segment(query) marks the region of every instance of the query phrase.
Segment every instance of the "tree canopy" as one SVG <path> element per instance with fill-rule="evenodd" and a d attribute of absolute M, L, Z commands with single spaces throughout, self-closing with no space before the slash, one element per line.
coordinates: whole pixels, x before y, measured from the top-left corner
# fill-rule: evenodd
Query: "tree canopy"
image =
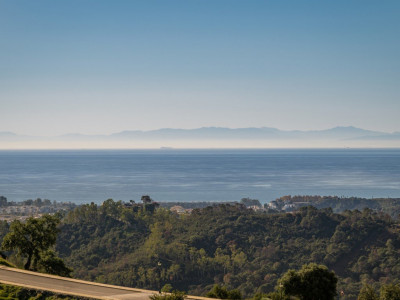
<path fill-rule="evenodd" d="M 357 300 L 379 300 L 379 297 L 372 286 L 370 285 L 364 285 L 360 291 Z"/>
<path fill-rule="evenodd" d="M 326 266 L 313 263 L 304 265 L 299 271 L 290 270 L 280 279 L 279 283 L 284 293 L 288 295 L 296 296 L 303 300 L 333 300 L 337 294 L 336 287 L 338 279 L 334 272 L 329 270 Z"/>
<path fill-rule="evenodd" d="M 25 223 L 18 220 L 13 221 L 10 226 L 9 231 L 3 238 L 2 247 L 3 250 L 8 251 L 16 250 L 18 255 L 26 258 L 24 269 L 38 271 L 41 267 L 48 273 L 69 276 L 72 270 L 66 267 L 61 259 L 57 257 L 51 249 L 56 244 L 57 235 L 59 231 L 57 227 L 61 220 L 56 216 L 49 215 L 45 215 L 39 218 L 28 218 Z"/>
<path fill-rule="evenodd" d="M 143 203 L 125 203 L 108 199 L 101 206 L 94 203 L 81 205 L 67 214 L 60 223 L 55 252 L 41 251 L 37 268 L 45 272 L 57 272 L 57 254 L 74 270 L 73 277 L 106 283 L 149 289 L 157 289 L 166 284 L 195 295 L 205 295 L 216 284 L 229 290 L 238 289 L 246 299 L 256 294 L 263 295 L 273 292 L 279 280 L 289 269 L 300 270 L 303 265 L 313 263 L 325 265 L 338 276 L 338 290 L 344 292 L 346 299 L 356 299 L 363 284 L 368 283 L 377 291 L 387 283 L 400 284 L 400 228 L 398 221 L 381 212 L 376 212 L 369 209 L 348 211 L 338 214 L 329 209 L 319 209 L 309 206 L 290 213 L 278 213 L 256 212 L 240 204 L 223 204 L 194 209 L 190 214 L 177 214 L 155 205 L 149 209 L 154 203 L 145 197 Z M 8 225 L 0 228 L 0 238 L 9 230 Z M 273 299 L 281 296 L 278 289 Z M 24 253 L 24 263 L 29 257 Z"/>

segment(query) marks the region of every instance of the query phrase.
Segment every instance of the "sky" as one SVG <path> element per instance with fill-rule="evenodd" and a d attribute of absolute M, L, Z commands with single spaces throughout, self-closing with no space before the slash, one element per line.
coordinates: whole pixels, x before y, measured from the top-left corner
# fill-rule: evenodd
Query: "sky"
<path fill-rule="evenodd" d="M 400 131 L 400 1 L 339 0 L 335 1 L 280 1 L 195 0 L 169 1 L 37 0 L 0 0 L 0 130 L 29 135 L 50 136 L 69 133 L 108 134 L 125 130 L 149 130 L 161 128 L 193 128 L 213 126 L 236 128 L 247 127 L 273 127 L 286 130 L 314 130 L 351 125 L 362 128 L 389 132 Z"/>

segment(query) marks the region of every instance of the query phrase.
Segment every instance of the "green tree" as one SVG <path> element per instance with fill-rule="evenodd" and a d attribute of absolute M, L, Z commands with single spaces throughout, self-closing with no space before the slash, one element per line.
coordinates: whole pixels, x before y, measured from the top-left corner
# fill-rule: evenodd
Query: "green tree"
<path fill-rule="evenodd" d="M 18 255 L 28 258 L 23 268 L 30 270 L 32 264 L 32 270 L 37 270 L 38 262 L 40 261 L 42 253 L 50 249 L 56 242 L 57 235 L 58 231 L 57 226 L 61 220 L 58 217 L 49 215 L 45 215 L 40 218 L 28 218 L 24 224 L 17 219 L 11 223 L 9 232 L 4 238 L 2 244 L 2 249 L 8 251 L 16 250 Z"/>
<path fill-rule="evenodd" d="M 247 198 L 242 198 L 240 202 L 242 204 L 246 206 L 246 207 L 255 206 L 262 207 L 261 203 L 258 201 L 260 200 Z"/>
<path fill-rule="evenodd" d="M 283 291 L 287 295 L 291 295 L 296 296 L 303 300 L 333 300 L 337 294 L 336 291 L 337 277 L 333 271 L 329 271 L 327 267 L 323 265 L 318 265 L 313 263 L 305 265 L 298 271 L 290 270 L 280 278 L 280 285 Z"/>
<path fill-rule="evenodd" d="M 380 294 L 380 300 L 400 300 L 400 287 L 397 285 L 391 284 L 387 284 L 389 285 L 384 285 L 381 287 Z"/>
<path fill-rule="evenodd" d="M 56 256 L 55 252 L 51 250 L 44 251 L 46 252 L 41 253 L 41 258 L 39 262 L 39 271 L 43 271 L 45 273 L 49 274 L 53 274 L 66 277 L 71 277 L 71 275 L 72 269 L 71 269 L 67 267 L 62 259 Z"/>
<path fill-rule="evenodd" d="M 7 198 L 3 196 L 0 196 L 0 207 L 5 206 L 7 206 Z"/>
<path fill-rule="evenodd" d="M 207 297 L 213 298 L 226 299 L 242 299 L 242 296 L 240 291 L 236 289 L 232 290 L 227 290 L 227 288 L 226 287 L 222 287 L 219 285 L 214 285 L 214 287 L 207 293 Z"/>
<path fill-rule="evenodd" d="M 161 292 L 163 293 L 167 293 L 171 292 L 173 288 L 171 284 L 166 284 L 161 288 Z"/>
<path fill-rule="evenodd" d="M 278 291 L 274 291 L 267 294 L 259 293 L 255 294 L 252 300 L 298 300 L 298 298 L 296 297 L 285 295 Z"/>
<path fill-rule="evenodd" d="M 166 292 L 161 293 L 159 294 L 155 294 L 149 297 L 152 300 L 184 300 L 186 296 L 184 292 L 176 290 L 175 289 L 172 293 Z"/>
<path fill-rule="evenodd" d="M 358 294 L 357 300 L 379 300 L 379 297 L 375 291 L 372 286 L 368 285 L 364 285 L 360 291 L 359 296 Z"/>

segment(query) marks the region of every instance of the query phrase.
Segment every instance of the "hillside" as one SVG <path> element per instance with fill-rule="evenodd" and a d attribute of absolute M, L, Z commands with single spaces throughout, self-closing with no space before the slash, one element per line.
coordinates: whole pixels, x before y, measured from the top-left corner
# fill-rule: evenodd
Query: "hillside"
<path fill-rule="evenodd" d="M 247 298 L 257 293 L 272 291 L 279 277 L 290 268 L 298 268 L 305 263 L 314 262 L 327 265 L 339 275 L 339 290 L 344 290 L 349 299 L 355 299 L 362 284 L 367 282 L 376 286 L 389 282 L 397 282 L 400 277 L 400 237 L 398 224 L 386 214 L 368 209 L 351 211 L 338 214 L 329 209 L 318 209 L 311 207 L 303 207 L 298 212 L 270 214 L 255 212 L 240 205 L 222 205 L 193 210 L 191 214 L 179 215 L 158 207 L 154 202 L 142 205 L 126 206 L 108 199 L 101 207 L 94 204 L 81 206 L 68 214 L 63 221 L 57 245 L 57 249 L 68 265 L 73 268 L 75 277 L 102 282 L 142 288 L 157 289 L 167 283 L 193 294 L 203 295 L 217 282 L 232 288 L 239 288 Z"/>

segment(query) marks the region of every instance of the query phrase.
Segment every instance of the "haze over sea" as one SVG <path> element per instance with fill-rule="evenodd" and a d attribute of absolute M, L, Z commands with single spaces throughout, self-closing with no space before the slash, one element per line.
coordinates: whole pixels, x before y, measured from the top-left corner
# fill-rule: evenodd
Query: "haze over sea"
<path fill-rule="evenodd" d="M 76 203 L 101 202 L 109 198 L 126 201 L 133 200 L 140 200 L 141 195 L 148 194 L 156 201 L 238 201 L 243 197 L 257 198 L 262 202 L 267 202 L 284 195 L 329 195 L 367 197 L 400 197 L 400 149 L 347 149 L 223 150 L 187 150 L 162 149 L 158 150 L 114 150 L 22 151 L 0 151 L 0 194 L 12 201 L 18 201 L 40 197 L 60 201 L 70 201 Z"/>

